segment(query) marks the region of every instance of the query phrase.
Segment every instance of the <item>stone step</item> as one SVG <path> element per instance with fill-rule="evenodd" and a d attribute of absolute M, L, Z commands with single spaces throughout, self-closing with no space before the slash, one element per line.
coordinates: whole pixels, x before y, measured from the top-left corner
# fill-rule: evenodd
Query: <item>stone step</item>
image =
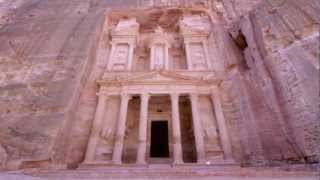
<path fill-rule="evenodd" d="M 132 166 L 104 167 L 93 168 L 91 167 L 86 169 L 82 167 L 82 168 L 74 170 L 50 169 L 31 169 L 23 171 L 23 174 L 34 177 L 41 178 L 65 180 L 76 179 L 150 179 L 207 179 L 214 179 L 217 177 L 288 177 L 304 177 L 303 180 L 315 177 L 318 173 L 312 170 L 304 169 L 294 171 L 292 170 L 286 170 L 279 168 L 242 168 L 238 166 L 227 166 L 223 167 L 219 166 L 201 166 L 191 165 L 181 166 L 159 165 L 151 165 L 147 166 L 136 167 Z M 288 180 L 294 180 L 289 178 Z"/>

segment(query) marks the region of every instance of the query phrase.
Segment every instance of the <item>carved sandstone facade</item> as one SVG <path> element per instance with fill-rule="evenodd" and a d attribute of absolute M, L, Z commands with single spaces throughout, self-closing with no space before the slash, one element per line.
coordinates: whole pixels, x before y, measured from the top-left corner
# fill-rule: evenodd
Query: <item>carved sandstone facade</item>
<path fill-rule="evenodd" d="M 84 163 L 108 163 L 120 164 L 124 162 L 142 164 L 162 162 L 166 163 L 181 164 L 185 162 L 202 163 L 212 163 L 233 162 L 230 141 L 226 127 L 218 86 L 224 78 L 214 71 L 213 61 L 219 61 L 210 55 L 208 49 L 208 38 L 211 26 L 210 16 L 198 15 L 182 15 L 179 21 L 179 31 L 168 32 L 160 26 L 147 33 L 141 32 L 136 18 L 124 19 L 119 19 L 116 25 L 111 31 L 111 41 L 112 45 L 107 68 L 102 78 L 98 81 L 100 88 L 98 93 L 99 99 L 87 149 Z M 181 45 L 183 56 L 174 57 L 171 51 L 174 47 Z M 157 130 L 157 123 L 165 125 L 164 129 Z M 145 51 L 147 55 L 140 53 L 139 48 Z M 172 40 L 180 36 L 178 43 Z M 139 60 L 144 62 L 139 64 Z M 159 139 L 155 138 L 160 135 Z"/>
<path fill-rule="evenodd" d="M 183 165 L 192 163 L 192 167 L 204 164 L 217 166 L 221 164 L 252 165 L 272 165 L 296 163 L 316 163 L 320 161 L 319 80 L 319 12 L 320 6 L 317 0 L 242 0 L 80 0 L 74 1 L 0 0 L 0 168 L 16 170 L 31 167 L 53 167 L 73 168 L 99 165 L 111 167 L 123 167 L 127 164 L 142 165 L 156 164 Z"/>

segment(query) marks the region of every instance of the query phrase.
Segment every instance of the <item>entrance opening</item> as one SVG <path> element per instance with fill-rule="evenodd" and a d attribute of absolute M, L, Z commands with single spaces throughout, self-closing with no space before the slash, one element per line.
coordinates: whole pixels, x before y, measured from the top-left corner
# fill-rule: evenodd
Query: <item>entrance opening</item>
<path fill-rule="evenodd" d="M 166 121 L 153 121 L 151 124 L 151 141 L 150 156 L 156 158 L 168 158 L 169 156 L 168 134 L 168 122 Z"/>

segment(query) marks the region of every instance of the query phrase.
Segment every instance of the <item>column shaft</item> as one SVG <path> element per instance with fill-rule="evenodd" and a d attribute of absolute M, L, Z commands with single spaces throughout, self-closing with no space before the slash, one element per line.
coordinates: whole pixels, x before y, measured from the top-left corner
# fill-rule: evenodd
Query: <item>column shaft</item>
<path fill-rule="evenodd" d="M 137 164 L 146 164 L 146 156 L 147 142 L 146 144 L 147 138 L 147 132 L 148 114 L 148 108 L 149 98 L 149 94 L 142 94 L 141 97 L 140 115 L 139 128 L 139 143 L 137 155 Z"/>
<path fill-rule="evenodd" d="M 165 60 L 164 65 L 166 70 L 170 69 L 169 68 L 169 49 L 168 44 L 166 44 L 164 45 L 165 51 Z"/>
<path fill-rule="evenodd" d="M 201 121 L 199 114 L 198 107 L 198 95 L 196 94 L 191 94 L 191 104 L 192 108 L 193 124 L 194 133 L 196 146 L 197 154 L 197 159 L 198 163 L 202 163 L 205 161 L 205 157 L 204 140 L 203 131 Z"/>
<path fill-rule="evenodd" d="M 151 49 L 150 62 L 150 70 L 153 70 L 154 68 L 154 57 L 155 55 L 154 52 L 155 54 L 154 50 L 155 52 L 154 47 L 152 44 Z"/>
<path fill-rule="evenodd" d="M 182 164 L 183 162 L 182 154 L 181 135 L 180 119 L 179 112 L 179 94 L 171 94 L 170 97 L 171 97 L 172 115 L 172 125 L 173 129 L 174 145 L 174 164 Z"/>
<path fill-rule="evenodd" d="M 99 138 L 99 133 L 101 129 L 102 121 L 103 121 L 106 109 L 107 100 L 107 96 L 102 94 L 99 95 L 98 103 L 95 115 L 95 118 L 92 126 L 91 133 L 89 140 L 85 157 L 85 162 L 90 162 L 94 161 L 95 151 Z"/>
<path fill-rule="evenodd" d="M 132 70 L 133 59 L 134 55 L 134 46 L 131 42 L 129 45 L 129 50 L 128 65 L 127 70 L 130 71 Z"/>
<path fill-rule="evenodd" d="M 185 48 L 186 54 L 187 58 L 186 56 L 187 62 L 187 68 L 188 70 L 192 70 L 193 69 L 192 65 L 192 61 L 190 51 L 190 47 L 189 42 L 185 42 Z"/>
<path fill-rule="evenodd" d="M 221 103 L 220 95 L 215 92 L 211 95 L 212 102 L 214 106 L 214 110 L 217 121 L 217 124 L 219 129 L 221 142 L 224 153 L 225 159 L 228 160 L 233 160 L 230 139 L 228 134 L 225 120 Z"/>
<path fill-rule="evenodd" d="M 126 124 L 128 107 L 129 97 L 129 95 L 127 94 L 122 94 L 121 96 L 121 100 L 119 116 L 117 127 L 117 130 L 115 142 L 112 159 L 113 163 L 117 164 L 121 164 L 122 163 L 121 161 L 123 149 L 123 145 L 125 133 Z"/>

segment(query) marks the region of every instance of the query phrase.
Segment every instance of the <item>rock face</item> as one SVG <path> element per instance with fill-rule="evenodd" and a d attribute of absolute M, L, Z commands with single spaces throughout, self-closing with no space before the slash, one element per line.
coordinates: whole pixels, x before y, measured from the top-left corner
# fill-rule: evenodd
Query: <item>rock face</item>
<path fill-rule="evenodd" d="M 151 22 L 141 28 L 146 34 L 160 25 L 170 31 L 176 27 L 174 23 L 180 17 L 182 12 L 206 14 L 211 17 L 212 25 L 208 41 L 210 54 L 217 60 L 215 65 L 217 73 L 224 73 L 226 77 L 220 86 L 223 109 L 232 146 L 233 155 L 237 162 L 250 165 L 296 162 L 311 163 L 320 162 L 319 67 L 319 42 L 320 4 L 318 0 L 279 0 L 245 0 L 241 1 L 233 0 L 154 1 L 130 0 L 57 0 L 53 1 L 31 0 L 0 0 L 0 164 L 6 169 L 46 166 L 50 164 L 66 164 L 75 165 L 83 162 L 97 105 L 98 86 L 95 82 L 101 78 L 106 68 L 111 47 L 109 34 L 102 32 L 110 30 L 119 19 L 134 16 L 143 21 Z"/>

